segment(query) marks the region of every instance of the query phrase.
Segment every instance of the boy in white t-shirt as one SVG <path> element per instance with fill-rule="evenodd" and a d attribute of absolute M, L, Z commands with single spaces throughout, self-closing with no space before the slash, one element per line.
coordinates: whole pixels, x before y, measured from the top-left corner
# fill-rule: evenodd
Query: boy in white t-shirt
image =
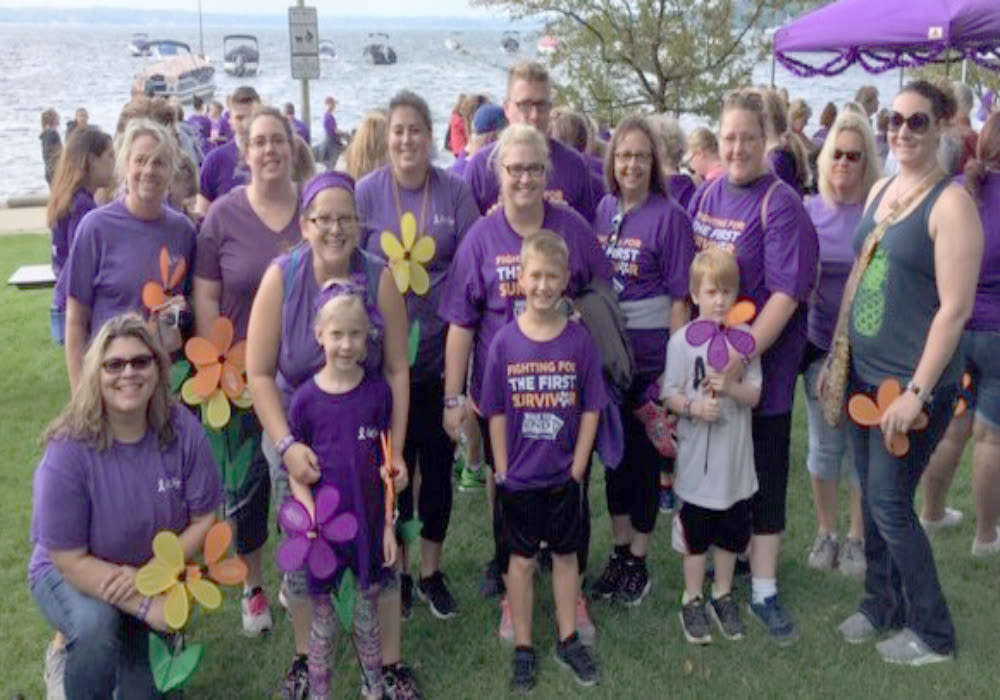
<path fill-rule="evenodd" d="M 757 489 L 751 434 L 752 409 L 760 400 L 762 377 L 759 359 L 744 363 L 743 377 L 737 379 L 709 365 L 709 347 L 718 334 L 749 333 L 749 326 L 742 324 L 727 329 L 724 325 L 739 290 L 739 269 L 734 257 L 720 248 L 710 248 L 698 254 L 691 265 L 691 294 L 700 311 L 699 318 L 670 336 L 661 398 L 679 418 L 675 492 L 683 504 L 674 521 L 674 547 L 684 555 L 684 590 L 680 619 L 686 640 L 697 645 L 712 642 L 709 616 L 715 620 L 726 639 L 741 639 L 745 631 L 732 592 L 736 556 L 747 549 L 751 533 L 750 499 Z M 710 603 L 703 598 L 707 550 L 714 546 L 715 575 Z M 726 342 L 730 358 L 736 351 Z"/>

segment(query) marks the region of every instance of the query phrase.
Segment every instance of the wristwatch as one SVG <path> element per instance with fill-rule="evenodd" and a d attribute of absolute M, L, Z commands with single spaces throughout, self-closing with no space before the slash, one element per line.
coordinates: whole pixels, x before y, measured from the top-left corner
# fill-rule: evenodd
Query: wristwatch
<path fill-rule="evenodd" d="M 922 389 L 912 380 L 906 385 L 906 391 L 914 393 L 919 400 L 925 404 L 929 404 L 932 399 L 932 395 Z"/>
<path fill-rule="evenodd" d="M 443 400 L 444 407 L 448 409 L 452 409 L 460 407 L 465 404 L 467 398 L 463 395 L 453 395 L 449 396 L 445 396 Z"/>

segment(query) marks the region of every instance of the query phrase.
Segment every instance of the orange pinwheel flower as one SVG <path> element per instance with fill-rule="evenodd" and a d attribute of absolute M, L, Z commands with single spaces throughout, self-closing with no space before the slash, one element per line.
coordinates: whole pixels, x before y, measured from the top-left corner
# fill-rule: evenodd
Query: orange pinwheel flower
<path fill-rule="evenodd" d="M 181 389 L 181 395 L 185 402 L 192 405 L 204 404 L 205 417 L 210 426 L 220 429 L 228 423 L 231 416 L 229 400 L 242 409 L 250 405 L 245 376 L 246 341 L 232 343 L 235 332 L 232 322 L 223 316 L 214 321 L 208 338 L 194 337 L 187 341 L 184 350 L 186 356 L 196 369 L 196 374 L 185 382 Z"/>
<path fill-rule="evenodd" d="M 875 402 L 867 394 L 861 393 L 854 394 L 848 401 L 848 414 L 855 423 L 863 427 L 875 427 L 879 425 L 888 407 L 902 394 L 903 390 L 899 380 L 895 378 L 888 378 L 879 385 Z M 891 452 L 894 456 L 903 457 L 908 453 L 910 445 L 908 436 L 904 433 L 894 433 L 891 437 Z M 917 430 L 924 430 L 928 424 L 927 414 L 921 412 L 914 423 L 913 428 Z"/>
<path fill-rule="evenodd" d="M 142 291 L 142 299 L 145 306 L 151 311 L 161 307 L 173 297 L 179 293 L 179 288 L 186 275 L 186 262 L 184 258 L 179 259 L 172 272 L 170 268 L 170 254 L 167 246 L 162 246 L 160 252 L 160 268 L 161 282 L 150 281 L 145 284 Z"/>
<path fill-rule="evenodd" d="M 961 384 L 959 391 L 959 396 L 956 402 L 954 413 L 954 417 L 959 417 L 965 414 L 969 408 L 973 397 L 972 384 L 972 378 L 970 372 L 964 372 L 962 377 Z"/>
<path fill-rule="evenodd" d="M 735 303 L 728 313 L 726 319 L 726 325 L 731 327 L 750 322 L 756 316 L 756 308 L 754 302 L 747 300 L 740 300 Z"/>

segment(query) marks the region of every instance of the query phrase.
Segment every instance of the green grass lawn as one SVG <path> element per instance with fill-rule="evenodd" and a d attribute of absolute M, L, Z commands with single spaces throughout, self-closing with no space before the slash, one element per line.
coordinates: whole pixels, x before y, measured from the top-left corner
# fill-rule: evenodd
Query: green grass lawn
<path fill-rule="evenodd" d="M 960 653 L 956 662 L 923 669 L 894 668 L 882 663 L 871 645 L 851 647 L 841 642 L 834 628 L 857 607 L 861 585 L 832 574 L 813 573 L 804 564 L 814 533 L 810 490 L 804 467 L 805 412 L 796 411 L 789 502 L 789 528 L 781 572 L 782 594 L 802 629 L 802 642 L 787 650 L 771 645 L 762 628 L 747 618 L 748 639 L 733 644 L 722 640 L 701 651 L 684 642 L 677 619 L 681 582 L 680 559 L 669 547 L 669 521 L 661 517 L 651 558 L 654 591 L 640 608 L 623 610 L 596 603 L 591 610 L 599 631 L 597 654 L 604 676 L 599 688 L 582 693 L 552 659 L 553 621 L 549 579 L 540 580 L 535 629 L 540 665 L 535 697 L 552 698 L 578 694 L 597 698 L 682 697 L 990 698 L 1000 695 L 996 682 L 999 558 L 983 561 L 968 556 L 974 529 L 968 519 L 958 530 L 934 536 L 939 569 L 958 630 Z M 62 353 L 49 340 L 48 311 L 52 291 L 20 291 L 6 286 L 0 292 L 0 443 L 7 455 L 0 476 L 0 589 L 8 591 L 0 624 L 0 698 L 20 692 L 30 699 L 43 698 L 42 659 L 50 632 L 26 586 L 32 475 L 41 453 L 37 436 L 68 398 Z M 477 597 L 478 573 L 491 553 L 484 494 L 456 494 L 446 554 L 446 570 L 463 609 L 459 619 L 439 622 L 420 605 L 404 628 L 404 656 L 416 669 L 428 698 L 492 698 L 506 695 L 511 652 L 495 636 L 498 607 Z M 239 605 L 230 593 L 220 613 L 198 614 L 190 628 L 190 638 L 208 643 L 203 667 L 188 689 L 188 698 L 269 698 L 283 676 L 292 648 L 292 635 L 285 616 L 276 610 L 276 630 L 266 639 L 248 640 L 239 634 Z M 6 280 L 17 266 L 47 260 L 48 237 L 26 235 L 0 238 L 0 278 Z M 592 575 L 602 567 L 609 551 L 609 522 L 604 507 L 603 474 L 596 474 L 591 490 L 593 518 Z M 337 697 L 357 698 L 359 683 L 351 649 L 343 638 L 338 646 Z M 951 502 L 971 515 L 968 467 L 964 467 L 953 489 Z M 268 547 L 269 589 L 276 607 L 277 577 L 273 563 L 273 538 Z"/>

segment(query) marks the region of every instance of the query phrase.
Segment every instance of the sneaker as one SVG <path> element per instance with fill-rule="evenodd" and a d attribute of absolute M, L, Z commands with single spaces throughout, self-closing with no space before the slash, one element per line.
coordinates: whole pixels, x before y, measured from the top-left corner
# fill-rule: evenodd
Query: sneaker
<path fill-rule="evenodd" d="M 624 579 L 625 565 L 625 557 L 617 553 L 612 553 L 604 570 L 600 576 L 590 587 L 591 595 L 596 599 L 610 599 L 619 593 Z"/>
<path fill-rule="evenodd" d="M 442 620 L 452 618 L 458 615 L 458 604 L 446 585 L 446 577 L 441 571 L 437 571 L 429 577 L 420 579 L 417 589 L 417 595 L 421 601 L 427 602 L 433 615 L 437 618 Z"/>
<path fill-rule="evenodd" d="M 765 626 L 779 646 L 788 646 L 796 642 L 799 638 L 799 631 L 783 605 L 779 595 L 777 593 L 765 599 L 763 603 L 750 603 L 749 608 L 751 614 Z"/>
<path fill-rule="evenodd" d="M 382 667 L 383 676 L 384 696 L 388 700 L 419 700 L 423 697 L 418 687 L 415 676 L 410 668 L 401 661 L 393 664 Z"/>
<path fill-rule="evenodd" d="M 822 571 L 828 571 L 833 570 L 836 566 L 839 549 L 838 541 L 830 535 L 818 534 L 810 551 L 808 558 L 808 565 L 810 568 Z"/>
<path fill-rule="evenodd" d="M 578 685 L 585 687 L 590 687 L 596 685 L 600 675 L 598 666 L 577 632 L 575 632 L 565 640 L 557 642 L 555 649 L 555 658 L 558 663 L 572 672 Z"/>
<path fill-rule="evenodd" d="M 684 635 L 687 641 L 692 644 L 704 645 L 712 642 L 709 619 L 706 613 L 706 606 L 703 598 L 700 596 L 683 605 L 679 615 Z"/>
<path fill-rule="evenodd" d="M 505 595 L 500 601 L 501 613 L 501 619 L 498 631 L 498 635 L 503 642 L 513 644 L 515 638 L 512 617 L 508 599 Z"/>
<path fill-rule="evenodd" d="M 974 538 L 971 550 L 972 556 L 978 557 L 982 557 L 1000 553 L 1000 525 L 995 528 L 995 536 L 993 541 L 984 543 Z"/>
<path fill-rule="evenodd" d="M 961 524 L 964 518 L 964 513 L 959 510 L 951 508 L 946 508 L 945 513 L 940 519 L 934 520 L 927 520 L 921 517 L 920 522 L 924 529 L 929 532 L 957 527 Z"/>
<path fill-rule="evenodd" d="M 659 489 L 658 509 L 661 514 L 668 514 L 672 513 L 676 506 L 676 497 L 672 487 L 668 486 Z"/>
<path fill-rule="evenodd" d="M 407 574 L 401 574 L 400 579 L 401 615 L 403 621 L 408 620 L 412 617 L 413 603 L 413 579 L 411 575 Z"/>
<path fill-rule="evenodd" d="M 243 634 L 249 637 L 258 637 L 269 631 L 273 625 L 268 598 L 261 587 L 256 587 L 249 592 L 243 594 L 241 609 L 242 609 L 242 626 Z"/>
<path fill-rule="evenodd" d="M 510 683 L 510 690 L 514 693 L 529 693 L 536 685 L 537 663 L 534 650 L 530 647 L 517 647 L 514 652 L 512 664 L 512 675 Z"/>
<path fill-rule="evenodd" d="M 624 574 L 620 590 L 615 597 L 616 601 L 631 607 L 640 605 L 651 590 L 652 582 L 648 574 L 648 570 L 645 560 L 640 560 L 630 557 L 624 567 Z"/>
<path fill-rule="evenodd" d="M 734 641 L 743 639 L 745 635 L 745 629 L 739 614 L 739 608 L 733 597 L 732 592 L 717 599 L 712 599 L 707 606 L 709 615 L 716 623 L 725 638 Z"/>
<path fill-rule="evenodd" d="M 462 473 L 465 469 L 467 464 L 466 456 L 464 446 L 464 441 L 459 441 L 455 448 L 453 462 L 453 468 L 455 477 L 460 477 Z"/>
<path fill-rule="evenodd" d="M 487 469 L 482 465 L 475 469 L 467 465 L 462 471 L 458 478 L 458 490 L 461 492 L 468 492 L 480 490 L 485 487 L 487 475 Z"/>
<path fill-rule="evenodd" d="M 863 580 L 866 570 L 866 561 L 864 549 L 864 541 L 860 539 L 848 538 L 841 549 L 838 560 L 838 571 L 842 574 L 856 579 Z"/>
<path fill-rule="evenodd" d="M 584 645 L 593 646 L 596 642 L 597 630 L 589 614 L 589 606 L 586 598 L 582 593 L 578 596 L 576 608 L 576 632 Z"/>
<path fill-rule="evenodd" d="M 952 652 L 943 654 L 932 651 L 910 628 L 905 628 L 892 637 L 876 644 L 876 648 L 884 661 L 890 663 L 913 666 L 920 666 L 953 660 L 954 656 Z"/>
<path fill-rule="evenodd" d="M 67 655 L 65 645 L 56 650 L 54 642 L 50 641 L 45 653 L 43 677 L 46 691 L 45 700 L 66 700 L 64 683 L 66 659 Z"/>
<path fill-rule="evenodd" d="M 303 656 L 296 656 L 293 660 L 292 664 L 284 680 L 281 688 L 279 694 L 282 700 L 306 700 L 309 696 L 309 683 L 308 664 L 307 657 Z"/>
<path fill-rule="evenodd" d="M 480 581 L 480 593 L 482 597 L 487 599 L 503 595 L 505 589 L 497 561 L 494 559 L 488 563 Z"/>
<path fill-rule="evenodd" d="M 287 610 L 289 606 L 289 599 L 288 594 L 285 583 L 284 577 L 279 588 L 279 593 L 278 600 L 281 607 Z"/>
<path fill-rule="evenodd" d="M 877 630 L 867 616 L 860 612 L 856 612 L 845 620 L 838 626 L 838 630 L 845 642 L 853 645 L 865 643 L 873 639 L 877 635 Z"/>

